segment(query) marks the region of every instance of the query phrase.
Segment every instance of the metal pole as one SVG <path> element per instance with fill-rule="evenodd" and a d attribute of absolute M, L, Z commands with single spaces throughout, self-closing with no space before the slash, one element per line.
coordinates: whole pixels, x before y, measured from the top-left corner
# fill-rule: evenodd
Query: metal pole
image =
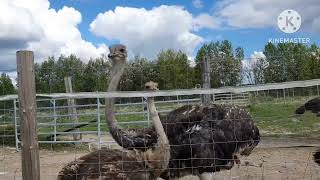
<path fill-rule="evenodd" d="M 56 106 L 56 102 L 54 98 L 53 101 L 53 106 L 54 120 L 54 125 L 55 123 L 54 128 L 54 142 L 58 141 L 57 140 L 57 121 Z"/>
<path fill-rule="evenodd" d="M 319 92 L 319 85 L 317 85 L 317 95 L 319 96 L 320 95 Z"/>
<path fill-rule="evenodd" d="M 19 142 L 18 133 L 17 118 L 17 109 L 16 104 L 17 100 L 15 98 L 13 101 L 14 112 L 14 116 L 15 130 L 15 137 L 16 141 L 15 142 L 16 146 L 16 150 L 19 151 Z"/>
<path fill-rule="evenodd" d="M 34 56 L 32 51 L 19 51 L 16 53 L 17 59 L 18 85 L 18 92 L 20 109 L 19 110 L 20 114 L 21 130 L 21 138 L 22 142 L 21 144 L 22 156 L 22 180 L 40 180 L 40 170 L 39 149 L 37 133 L 36 108 L 37 110 L 36 97 L 35 79 L 34 66 Z"/>
<path fill-rule="evenodd" d="M 209 59 L 206 57 L 208 56 L 206 56 L 203 61 L 203 88 L 206 89 L 210 89 L 211 87 L 210 69 Z M 211 100 L 211 96 L 210 94 L 206 94 L 201 97 L 203 97 L 202 102 L 202 103 L 206 105 L 210 104 Z"/>
<path fill-rule="evenodd" d="M 97 99 L 97 122 L 98 136 L 98 148 L 100 151 L 101 147 L 101 127 L 100 123 L 101 119 L 100 114 L 100 102 L 98 97 Z"/>
<path fill-rule="evenodd" d="M 150 126 L 150 115 L 148 106 L 146 106 L 147 108 L 147 114 L 148 126 Z M 145 101 L 142 102 L 145 104 Z"/>
<path fill-rule="evenodd" d="M 284 88 L 283 90 L 284 102 L 285 104 L 286 102 L 286 93 Z"/>

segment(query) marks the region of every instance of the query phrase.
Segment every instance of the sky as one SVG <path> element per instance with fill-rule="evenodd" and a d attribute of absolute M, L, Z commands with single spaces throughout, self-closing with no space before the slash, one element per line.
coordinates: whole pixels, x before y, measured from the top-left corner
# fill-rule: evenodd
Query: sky
<path fill-rule="evenodd" d="M 35 62 L 42 62 L 49 56 L 55 56 L 75 54 L 85 61 L 108 53 L 108 46 L 117 43 L 122 43 L 128 46 L 129 56 L 138 55 L 153 59 L 159 51 L 170 48 L 184 51 L 191 60 L 195 57 L 198 49 L 205 43 L 212 41 L 230 40 L 235 48 L 239 46 L 244 47 L 246 60 L 258 56 L 263 56 L 262 52 L 265 45 L 270 38 L 293 38 L 297 37 L 310 38 L 311 42 L 319 45 L 320 25 L 320 0 L 314 0 L 199 0 L 76 0 L 0 0 L 0 72 L 8 72 L 12 77 L 16 76 L 15 69 L 16 69 L 15 54 L 18 50 L 25 49 L 35 51 Z M 280 30 L 277 24 L 279 14 L 286 9 L 291 9 L 296 11 L 301 15 L 302 23 L 300 28 L 297 32 L 290 34 L 285 33 Z"/>

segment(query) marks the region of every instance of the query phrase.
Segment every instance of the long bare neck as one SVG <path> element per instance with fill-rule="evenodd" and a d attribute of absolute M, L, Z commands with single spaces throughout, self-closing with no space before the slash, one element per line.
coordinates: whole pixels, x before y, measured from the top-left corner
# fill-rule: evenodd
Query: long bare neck
<path fill-rule="evenodd" d="M 168 167 L 170 159 L 170 146 L 169 141 L 166 135 L 155 106 L 154 99 L 153 97 L 149 97 L 147 100 L 148 107 L 150 116 L 153 122 L 153 124 L 158 136 L 157 143 L 154 147 L 154 149 L 151 149 L 150 153 L 147 152 L 149 161 L 148 160 L 149 164 L 148 165 L 153 169 L 156 175 L 156 176 L 160 176 L 161 173 Z"/>
<path fill-rule="evenodd" d="M 148 97 L 147 102 L 148 107 L 150 116 L 153 122 L 153 124 L 157 133 L 158 137 L 158 145 L 169 145 L 169 142 L 164 130 L 163 126 L 161 122 L 157 111 L 155 106 L 154 99 L 153 97 Z"/>
<path fill-rule="evenodd" d="M 111 70 L 111 74 L 110 72 L 111 79 L 107 90 L 108 92 L 112 91 L 116 91 L 118 87 L 120 80 L 125 68 L 125 64 L 121 63 L 113 65 L 112 69 Z"/>
<path fill-rule="evenodd" d="M 110 73 L 111 79 L 107 90 L 108 92 L 115 91 L 117 90 L 120 80 L 125 68 L 125 65 L 121 63 L 117 64 L 115 64 L 112 68 Z M 117 122 L 115 117 L 114 106 L 114 98 L 105 98 L 106 106 L 105 112 L 106 110 L 107 123 L 110 128 L 117 128 Z"/>

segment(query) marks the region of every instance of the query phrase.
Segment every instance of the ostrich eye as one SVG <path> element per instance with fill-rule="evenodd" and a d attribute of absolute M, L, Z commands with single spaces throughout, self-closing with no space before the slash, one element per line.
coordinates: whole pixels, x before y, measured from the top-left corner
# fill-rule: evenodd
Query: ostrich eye
<path fill-rule="evenodd" d="M 124 53 L 125 51 L 125 49 L 120 49 L 120 52 Z"/>

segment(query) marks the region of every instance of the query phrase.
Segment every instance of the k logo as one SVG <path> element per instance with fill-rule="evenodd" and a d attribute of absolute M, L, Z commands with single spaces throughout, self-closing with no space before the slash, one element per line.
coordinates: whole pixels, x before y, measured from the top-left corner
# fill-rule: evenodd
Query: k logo
<path fill-rule="evenodd" d="M 278 17 L 278 26 L 280 29 L 282 31 L 286 33 L 293 33 L 299 30 L 300 26 L 301 26 L 301 22 L 302 22 L 300 14 L 297 11 L 293 10 L 284 10 L 283 13 L 282 11 Z"/>

